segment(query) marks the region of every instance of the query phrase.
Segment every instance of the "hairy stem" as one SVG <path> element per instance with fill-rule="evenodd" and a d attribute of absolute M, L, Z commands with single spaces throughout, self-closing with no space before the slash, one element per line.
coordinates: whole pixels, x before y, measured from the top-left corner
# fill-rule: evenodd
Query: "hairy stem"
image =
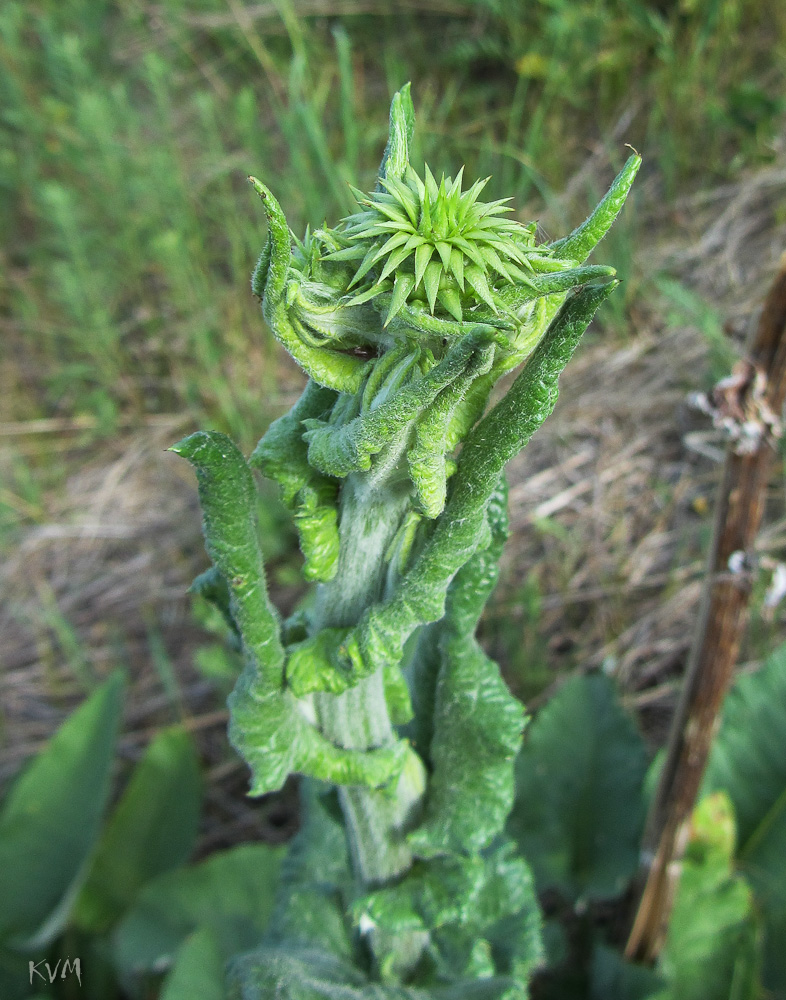
<path fill-rule="evenodd" d="M 342 489 L 340 508 L 340 554 L 336 577 L 319 588 L 313 626 L 315 632 L 322 628 L 355 625 L 365 609 L 382 597 L 386 573 L 386 554 L 409 507 L 410 488 L 392 484 L 393 475 L 381 483 L 373 483 L 368 475 L 356 473 L 349 476 Z M 375 791 L 359 786 L 348 786 L 339 790 L 355 871 L 360 881 L 367 886 L 380 885 L 409 869 L 413 856 L 399 835 L 422 795 L 420 775 L 407 768 L 394 789 Z M 341 695 L 320 694 L 315 698 L 321 730 L 336 744 L 350 749 L 366 749 L 392 744 L 396 738 L 385 699 L 383 676 L 381 669 Z"/>

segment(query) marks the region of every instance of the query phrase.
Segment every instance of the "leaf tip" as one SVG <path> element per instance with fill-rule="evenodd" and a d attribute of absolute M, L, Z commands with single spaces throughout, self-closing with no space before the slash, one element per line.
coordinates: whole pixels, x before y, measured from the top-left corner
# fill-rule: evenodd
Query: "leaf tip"
<path fill-rule="evenodd" d="M 263 201 L 266 201 L 270 193 L 264 184 L 255 177 L 249 174 L 248 181 Z"/>
<path fill-rule="evenodd" d="M 212 437 L 210 432 L 202 431 L 197 431 L 181 439 L 166 450 L 189 460 L 193 460 L 199 450 L 211 441 Z"/>

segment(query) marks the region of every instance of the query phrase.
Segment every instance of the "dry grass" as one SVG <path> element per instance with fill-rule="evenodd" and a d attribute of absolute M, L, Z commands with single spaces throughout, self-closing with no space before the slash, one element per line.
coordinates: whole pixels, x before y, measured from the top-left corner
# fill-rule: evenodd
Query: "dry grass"
<path fill-rule="evenodd" d="M 512 537 L 504 557 L 502 583 L 483 625 L 483 638 L 505 665 L 513 686 L 522 691 L 544 690 L 566 670 L 602 667 L 616 674 L 654 744 L 663 738 L 693 628 L 718 469 L 712 448 L 706 420 L 685 403 L 705 375 L 708 345 L 698 329 L 669 327 L 650 306 L 636 306 L 627 342 L 588 342 L 564 376 L 558 410 L 510 470 Z M 121 757 L 134 761 L 156 728 L 181 719 L 198 737 L 208 776 L 208 805 L 200 850 L 255 837 L 280 839 L 292 829 L 292 789 L 261 804 L 244 800 L 245 773 L 224 740 L 226 715 L 213 688 L 191 666 L 195 649 L 206 639 L 193 623 L 185 588 L 205 564 L 195 486 L 189 469 L 163 449 L 190 428 L 173 417 L 124 435 L 96 455 L 74 452 L 74 472 L 45 522 L 30 530 L 0 572 L 2 750 L 0 781 L 6 780 L 45 739 L 83 693 L 89 678 L 101 678 L 121 662 L 131 677 Z M 642 266 L 668 269 L 714 304 L 727 319 L 730 336 L 741 342 L 755 316 L 769 278 L 786 242 L 786 228 L 775 211 L 786 184 L 786 170 L 781 165 L 679 203 L 661 218 L 656 191 L 649 191 L 651 247 Z M 762 536 L 762 547 L 777 554 L 784 536 L 781 498 L 774 493 L 772 517 Z M 530 622 L 521 588 L 529 577 L 528 594 L 537 593 L 542 611 L 537 626 Z M 62 633 L 62 621 L 72 628 L 83 676 L 77 676 Z M 69 449 L 68 428 L 48 428 Z M 528 657 L 537 662 L 538 677 L 527 677 Z M 295 387 L 288 382 L 282 410 Z"/>

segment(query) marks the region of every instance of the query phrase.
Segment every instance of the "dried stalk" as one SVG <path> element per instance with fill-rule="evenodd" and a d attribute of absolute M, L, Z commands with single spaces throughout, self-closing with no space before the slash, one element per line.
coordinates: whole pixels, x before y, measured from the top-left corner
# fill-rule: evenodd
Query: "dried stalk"
<path fill-rule="evenodd" d="M 626 950 L 627 957 L 652 963 L 657 957 L 664 941 L 689 830 L 689 823 L 702 780 L 723 699 L 727 693 L 747 619 L 747 610 L 754 577 L 753 547 L 763 514 L 769 473 L 774 453 L 773 440 L 780 431 L 779 418 L 786 394 L 786 258 L 785 254 L 763 309 L 748 358 L 737 365 L 732 376 L 716 386 L 712 410 L 716 421 L 731 433 L 717 501 L 713 540 L 700 613 L 681 698 L 668 744 L 666 760 L 650 812 L 644 839 L 645 856 L 652 859 Z"/>

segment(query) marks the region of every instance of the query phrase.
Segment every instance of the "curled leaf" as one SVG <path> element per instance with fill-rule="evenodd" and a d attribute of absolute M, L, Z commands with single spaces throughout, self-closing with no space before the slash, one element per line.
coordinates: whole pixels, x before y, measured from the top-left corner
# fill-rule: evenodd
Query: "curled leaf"
<path fill-rule="evenodd" d="M 255 514 L 256 492 L 251 472 L 239 450 L 227 436 L 218 432 L 198 432 L 174 445 L 170 450 L 188 459 L 195 467 L 203 513 L 206 548 L 221 576 L 227 581 L 230 597 L 230 613 L 240 630 L 244 646 L 270 690 L 277 690 L 283 686 L 284 651 L 280 639 L 280 625 L 277 614 L 268 598 Z"/>
<path fill-rule="evenodd" d="M 371 465 L 371 458 L 409 429 L 409 425 L 424 409 L 432 404 L 442 390 L 462 375 L 467 368 L 476 352 L 484 350 L 493 336 L 483 330 L 469 334 L 452 347 L 442 361 L 419 379 L 413 379 L 375 408 L 338 427 L 322 421 L 305 421 L 307 430 L 304 436 L 309 445 L 308 462 L 325 475 L 343 478 L 353 471 L 368 470 Z"/>

